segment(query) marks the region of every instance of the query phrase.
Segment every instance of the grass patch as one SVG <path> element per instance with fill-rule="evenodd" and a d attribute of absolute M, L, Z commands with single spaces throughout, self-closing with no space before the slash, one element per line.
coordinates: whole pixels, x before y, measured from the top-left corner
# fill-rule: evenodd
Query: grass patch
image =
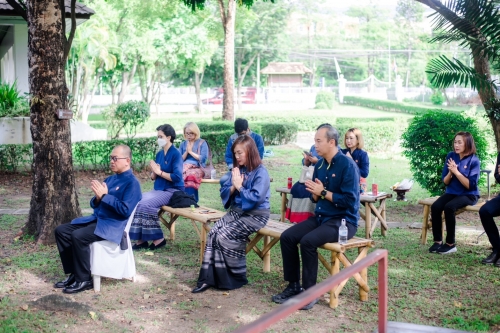
<path fill-rule="evenodd" d="M 35 332 L 52 332 L 56 331 L 55 327 L 52 324 L 52 320 L 48 320 L 47 316 L 42 312 L 25 311 L 20 309 L 21 305 L 7 297 L 3 297 L 0 302 L 0 333 L 15 333 L 20 332 L 24 333 Z"/>

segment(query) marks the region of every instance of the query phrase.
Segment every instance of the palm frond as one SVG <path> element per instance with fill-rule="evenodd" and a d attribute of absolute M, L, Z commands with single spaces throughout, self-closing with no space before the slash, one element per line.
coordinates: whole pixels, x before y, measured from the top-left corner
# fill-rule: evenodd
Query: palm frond
<path fill-rule="evenodd" d="M 445 8 L 431 15 L 433 18 L 433 27 L 435 31 L 440 31 L 439 35 L 433 38 L 430 42 L 441 42 L 448 43 L 457 41 L 458 37 L 462 36 L 461 46 L 470 48 L 473 54 L 480 54 L 495 62 L 500 55 L 500 19 L 499 0 L 450 0 L 444 4 Z"/>
<path fill-rule="evenodd" d="M 442 55 L 437 58 L 431 59 L 427 65 L 426 72 L 432 75 L 431 82 L 435 87 L 441 88 L 445 88 L 455 84 L 463 86 L 469 86 L 473 89 L 478 90 L 484 90 L 497 89 L 494 80 L 488 80 L 485 75 L 482 75 L 476 72 L 475 69 L 462 63 L 457 58 L 452 60 L 443 55 Z"/>

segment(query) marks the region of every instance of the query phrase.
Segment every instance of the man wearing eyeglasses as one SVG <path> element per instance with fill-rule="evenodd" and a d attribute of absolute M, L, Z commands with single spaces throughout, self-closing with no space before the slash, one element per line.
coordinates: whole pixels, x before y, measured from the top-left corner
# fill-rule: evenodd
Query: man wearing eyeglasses
<path fill-rule="evenodd" d="M 221 187 L 229 177 L 231 171 L 233 167 L 233 156 L 231 148 L 234 142 L 239 136 L 243 135 L 247 135 L 251 137 L 255 142 L 261 159 L 265 158 L 264 157 L 264 142 L 262 136 L 256 133 L 251 131 L 247 120 L 242 118 L 238 118 L 235 120 L 234 127 L 235 133 L 229 137 L 228 143 L 226 147 L 225 158 L 226 163 L 228 167 L 228 173 L 221 177 L 220 181 Z"/>
<path fill-rule="evenodd" d="M 120 244 L 128 220 L 135 207 L 142 197 L 140 184 L 132 172 L 131 165 L 132 156 L 130 148 L 125 145 L 118 145 L 113 150 L 110 157 L 110 168 L 115 174 L 107 178 L 102 182 L 93 179 L 90 186 L 95 195 L 90 201 L 90 205 L 94 210 L 93 215 L 76 218 L 69 223 L 58 226 L 55 230 L 56 241 L 65 274 L 69 274 L 65 279 L 55 284 L 54 288 L 62 288 L 64 293 L 76 293 L 93 288 L 93 282 L 90 269 L 90 243 L 105 240 Z"/>
<path fill-rule="evenodd" d="M 338 147 L 338 131 L 328 123 L 318 126 L 315 136 L 315 148 L 318 155 L 322 157 L 315 165 L 313 178 L 305 183 L 307 191 L 311 194 L 311 201 L 316 202 L 315 215 L 289 228 L 282 233 L 280 241 L 283 262 L 284 280 L 290 282 L 282 293 L 272 296 L 273 301 L 280 304 L 316 284 L 318 267 L 318 255 L 317 248 L 326 243 L 339 242 L 339 229 L 342 219 L 345 219 L 348 232 L 348 240 L 356 234 L 359 217 L 359 169 L 353 160 L 342 154 Z M 302 310 L 309 310 L 319 301 L 316 299 L 302 308 Z M 302 260 L 302 287 L 300 283 L 301 274 L 298 244 L 300 244 L 300 256 Z"/>

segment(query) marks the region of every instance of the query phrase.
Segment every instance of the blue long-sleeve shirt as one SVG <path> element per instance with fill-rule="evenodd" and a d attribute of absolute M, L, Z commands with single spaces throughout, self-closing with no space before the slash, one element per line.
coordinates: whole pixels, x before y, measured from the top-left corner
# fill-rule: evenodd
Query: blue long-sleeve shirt
<path fill-rule="evenodd" d="M 360 173 L 360 177 L 367 178 L 369 173 L 369 160 L 367 152 L 361 149 L 357 148 L 352 152 L 351 152 L 349 148 L 345 148 L 347 149 L 342 149 L 342 154 L 346 155 L 348 151 L 350 153 L 352 158 L 358 167 Z"/>
<path fill-rule="evenodd" d="M 462 185 L 458 178 L 452 175 L 450 182 L 446 187 L 446 193 L 458 195 L 475 195 L 479 196 L 479 190 L 477 186 L 480 175 L 480 162 L 477 156 L 474 154 L 466 156 L 461 160 L 459 154 L 453 152 L 449 152 L 446 157 L 441 179 L 443 180 L 449 171 L 447 164 L 447 162 L 451 157 L 455 162 L 459 172 L 469 180 L 469 189 Z"/>
<path fill-rule="evenodd" d="M 233 205 L 245 211 L 249 211 L 257 209 L 270 209 L 270 179 L 266 168 L 262 164 L 251 172 L 246 172 L 245 168 L 240 168 L 240 171 L 244 176 L 243 186 L 240 192 L 235 190 L 231 196 L 230 189 L 232 185 L 232 173 L 229 178 L 222 186 L 220 190 L 222 202 L 225 208 L 227 209 Z"/>
<path fill-rule="evenodd" d="M 90 205 L 94 210 L 92 215 L 77 218 L 71 221 L 71 224 L 83 224 L 97 221 L 97 225 L 94 234 L 112 242 L 119 244 L 120 242 L 128 220 L 131 214 L 142 197 L 140 184 L 130 169 L 120 174 L 116 174 L 106 178 L 104 181 L 108 189 L 108 193 L 97 204 L 95 196 L 91 199 Z"/>
<path fill-rule="evenodd" d="M 333 203 L 326 199 L 319 198 L 316 206 L 315 213 L 316 219 L 320 224 L 329 219 L 334 218 L 345 218 L 347 222 L 357 226 L 359 218 L 359 191 L 360 177 L 358 168 L 352 159 L 344 155 L 339 151 L 332 159 L 329 165 L 325 159 L 320 160 L 315 166 L 313 180 L 318 179 L 322 182 L 327 191 L 332 192 Z M 311 194 L 311 201 L 313 199 Z"/>
<path fill-rule="evenodd" d="M 200 155 L 200 160 L 195 159 L 191 154 L 187 154 L 187 156 L 183 163 L 191 164 L 203 167 L 205 167 L 208 156 L 209 148 L 208 150 L 208 145 L 205 140 L 199 139 L 194 142 L 192 150 L 195 153 Z M 179 149 L 181 156 L 187 151 L 187 147 L 188 141 L 186 140 L 180 144 Z"/>
<path fill-rule="evenodd" d="M 236 133 L 232 135 L 231 135 L 228 141 L 228 143 L 226 147 L 225 157 L 226 165 L 227 163 L 229 169 L 233 169 L 233 156 L 231 150 L 231 148 L 234 142 L 239 135 Z M 263 159 L 264 155 L 264 142 L 262 137 L 258 134 L 251 131 L 248 135 L 255 141 L 261 159 Z"/>
<path fill-rule="evenodd" d="M 183 168 L 183 163 L 182 156 L 177 148 L 172 145 L 167 151 L 165 155 L 163 148 L 158 152 L 155 159 L 155 162 L 160 165 L 161 170 L 165 173 L 170 173 L 171 181 L 163 178 L 164 177 L 157 176 L 154 183 L 154 189 L 164 191 L 170 188 L 174 188 L 180 190 L 184 190 L 184 182 L 182 174 Z"/>

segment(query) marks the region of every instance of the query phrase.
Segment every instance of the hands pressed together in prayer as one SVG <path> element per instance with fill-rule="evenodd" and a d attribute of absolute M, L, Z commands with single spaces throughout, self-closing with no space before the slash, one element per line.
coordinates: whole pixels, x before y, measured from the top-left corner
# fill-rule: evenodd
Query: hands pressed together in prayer
<path fill-rule="evenodd" d="M 457 175 L 457 173 L 460 173 L 457 166 L 455 162 L 452 158 L 448 158 L 450 159 L 447 162 L 447 166 L 449 170 L 450 173 Z"/>
<path fill-rule="evenodd" d="M 156 161 L 151 160 L 149 164 L 151 169 L 154 174 L 159 175 L 160 175 L 162 171 L 161 170 L 160 165 L 155 162 Z"/>
<path fill-rule="evenodd" d="M 306 180 L 305 184 L 306 188 L 306 190 L 313 194 L 317 196 L 321 196 L 321 193 L 325 188 L 323 184 L 320 180 L 316 178 L 314 181 L 310 180 Z"/>
<path fill-rule="evenodd" d="M 91 184 L 91 188 L 95 195 L 96 199 L 100 201 L 101 200 L 103 195 L 106 194 L 108 194 L 108 189 L 106 183 L 98 181 L 99 180 L 92 180 Z"/>
<path fill-rule="evenodd" d="M 233 185 L 235 189 L 239 191 L 241 187 L 243 187 L 244 176 L 243 175 L 242 176 L 238 167 L 233 167 L 232 171 L 232 185 Z"/>

